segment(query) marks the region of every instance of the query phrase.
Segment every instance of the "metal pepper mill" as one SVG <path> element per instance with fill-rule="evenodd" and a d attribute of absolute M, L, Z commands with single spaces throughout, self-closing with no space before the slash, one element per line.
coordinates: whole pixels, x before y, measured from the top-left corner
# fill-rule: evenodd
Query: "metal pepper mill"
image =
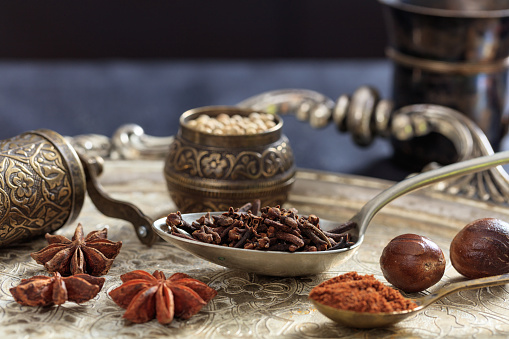
<path fill-rule="evenodd" d="M 28 132 L 0 142 L 0 247 L 25 241 L 60 228 L 75 221 L 82 208 L 87 190 L 93 203 L 104 215 L 126 220 L 132 223 L 141 242 L 150 245 L 155 241 L 156 237 L 151 228 L 151 220 L 136 207 L 128 203 L 112 199 L 103 190 L 95 178 L 102 172 L 102 162 L 100 157 L 88 157 L 78 154 L 65 138 L 51 130 L 42 129 Z"/>

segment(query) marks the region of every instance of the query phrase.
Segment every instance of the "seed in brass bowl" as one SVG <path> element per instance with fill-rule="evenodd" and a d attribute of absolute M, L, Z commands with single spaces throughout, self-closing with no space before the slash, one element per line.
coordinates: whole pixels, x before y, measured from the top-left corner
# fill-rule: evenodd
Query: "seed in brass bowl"
<path fill-rule="evenodd" d="M 189 121 L 188 126 L 198 131 L 218 135 L 245 135 L 261 133 L 265 132 L 276 126 L 275 118 L 273 114 L 253 112 L 246 116 L 242 116 L 238 114 L 230 115 L 225 113 L 221 113 L 216 117 L 205 114 L 201 114 L 195 119 Z"/>
<path fill-rule="evenodd" d="M 408 293 L 412 293 L 422 291 L 436 284 L 442 277 L 445 271 L 446 261 L 443 253 L 439 246 L 426 237 L 414 234 L 403 234 L 392 239 L 384 249 L 380 258 L 380 264 L 384 277 L 394 286 Z"/>
<path fill-rule="evenodd" d="M 451 243 L 450 250 L 450 257 L 453 267 L 461 274 L 466 277 L 471 279 L 502 274 L 509 272 L 509 223 L 495 218 L 482 218 L 474 221 L 468 224 L 456 235 Z"/>

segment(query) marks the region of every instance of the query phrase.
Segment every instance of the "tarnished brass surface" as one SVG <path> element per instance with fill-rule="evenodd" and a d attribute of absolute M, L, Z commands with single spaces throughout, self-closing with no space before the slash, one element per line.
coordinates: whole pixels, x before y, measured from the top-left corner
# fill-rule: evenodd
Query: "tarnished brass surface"
<path fill-rule="evenodd" d="M 223 268 L 190 255 L 161 240 L 149 248 L 139 242 L 130 223 L 102 215 L 87 197 L 82 211 L 76 221 L 84 224 L 85 232 L 109 226 L 109 239 L 123 241 L 122 249 L 106 279 L 105 286 L 96 298 L 80 305 L 70 303 L 51 308 L 23 307 L 15 303 L 8 290 L 22 279 L 46 272 L 28 254 L 45 246 L 45 241 L 41 239 L 29 243 L 0 249 L 0 329 L 4 338 L 68 338 L 73 336 L 83 338 L 236 338 L 328 338 L 347 337 L 351 338 L 438 337 L 459 338 L 476 336 L 505 337 L 509 334 L 509 288 L 504 286 L 452 294 L 394 327 L 374 330 L 360 330 L 340 326 L 319 313 L 308 300 L 308 292 L 317 284 L 336 275 L 355 270 L 363 274 L 372 274 L 384 282 L 378 261 L 384 246 L 394 237 L 405 232 L 417 233 L 429 237 L 441 247 L 448 259 L 450 241 L 466 223 L 477 218 L 490 216 L 509 220 L 509 212 L 506 207 L 490 203 L 455 197 L 431 190 L 427 190 L 400 198 L 384 208 L 374 219 L 359 250 L 345 266 L 336 267 L 323 274 L 299 278 L 269 277 Z M 114 304 L 107 293 L 121 284 L 119 275 L 134 269 L 141 269 L 151 272 L 157 269 L 166 273 L 183 272 L 206 282 L 219 291 L 218 296 L 199 313 L 187 321 L 177 320 L 164 327 L 155 320 L 145 324 L 133 325 L 122 320 L 123 309 Z M 367 201 L 392 183 L 371 179 L 311 171 L 299 170 L 286 205 L 297 208 L 301 214 L 314 213 L 326 219 L 343 220 L 349 217 Z M 164 182 L 162 161 L 106 161 L 100 182 L 114 198 L 132 202 L 154 219 L 177 208 L 169 198 Z M 460 278 L 449 262 L 444 277 L 437 287 Z M 72 236 L 75 224 L 58 229 L 57 234 Z"/>
<path fill-rule="evenodd" d="M 214 116 L 224 113 L 231 115 L 238 114 L 245 117 L 254 110 L 225 106 L 212 106 L 193 109 L 183 114 L 180 120 L 180 130 L 170 146 L 166 159 L 164 171 L 166 180 L 171 197 L 182 212 L 214 211 L 227 210 L 229 206 L 240 205 L 258 198 L 265 204 L 270 205 L 282 204 L 286 201 L 289 189 L 294 180 L 295 168 L 293 153 L 288 139 L 282 133 L 283 120 L 276 116 L 276 126 L 264 132 L 251 135 L 213 135 L 194 130 L 187 126 L 187 122 L 203 114 Z"/>
<path fill-rule="evenodd" d="M 61 135 L 49 130 L 37 130 L 31 132 L 27 132 L 12 138 L 0 141 L 0 247 L 11 243 L 24 241 L 45 233 L 53 231 L 75 220 L 82 207 L 85 194 L 85 177 L 81 163 L 75 151 Z"/>

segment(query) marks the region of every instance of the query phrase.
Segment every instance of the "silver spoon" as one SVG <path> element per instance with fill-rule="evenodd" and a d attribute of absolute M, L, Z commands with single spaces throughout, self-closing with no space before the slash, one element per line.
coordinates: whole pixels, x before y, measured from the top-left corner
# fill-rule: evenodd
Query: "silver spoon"
<path fill-rule="evenodd" d="M 397 323 L 421 311 L 435 302 L 452 293 L 457 291 L 505 284 L 509 282 L 509 274 L 501 275 L 457 282 L 446 285 L 430 294 L 418 298 L 412 299 L 418 306 L 412 310 L 406 311 L 380 313 L 358 312 L 339 309 L 321 304 L 315 300 L 311 300 L 317 310 L 332 320 L 346 326 L 360 328 L 372 328 L 389 326 Z"/>
<path fill-rule="evenodd" d="M 419 174 L 404 180 L 383 191 L 366 203 L 357 214 L 350 219 L 359 226 L 350 232 L 357 241 L 351 247 L 335 250 L 312 252 L 273 252 L 225 247 L 177 237 L 166 232 L 165 218 L 157 219 L 152 226 L 156 233 L 168 242 L 201 258 L 222 266 L 270 276 L 300 276 L 321 273 L 351 258 L 363 241 L 365 232 L 371 220 L 380 209 L 396 198 L 421 188 L 447 179 L 481 171 L 499 165 L 509 163 L 509 150 L 491 155 L 468 160 Z M 320 225 L 323 230 L 330 231 L 343 223 L 320 219 Z M 202 216 L 204 212 L 181 215 L 184 220 L 191 223 Z"/>

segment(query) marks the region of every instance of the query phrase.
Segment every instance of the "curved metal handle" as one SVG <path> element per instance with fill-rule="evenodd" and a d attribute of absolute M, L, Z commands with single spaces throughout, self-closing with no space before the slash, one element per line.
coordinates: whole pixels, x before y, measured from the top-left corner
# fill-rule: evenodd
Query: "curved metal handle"
<path fill-rule="evenodd" d="M 476 279 L 457 282 L 448 284 L 434 292 L 430 294 L 416 299 L 415 301 L 424 308 L 433 303 L 452 293 L 463 290 L 478 288 L 501 285 L 509 283 L 509 274 L 504 274 L 500 275 L 482 278 Z"/>
<path fill-rule="evenodd" d="M 383 191 L 366 203 L 363 207 L 350 221 L 356 222 L 359 227 L 359 236 L 362 237 L 369 223 L 376 213 L 383 207 L 395 199 L 406 194 L 432 184 L 451 178 L 462 176 L 466 174 L 479 172 L 496 166 L 509 163 L 509 150 L 491 155 L 463 161 L 446 166 L 416 175 L 402 181 Z"/>
<path fill-rule="evenodd" d="M 134 124 L 127 124 L 119 127 L 111 138 L 102 135 L 94 134 L 76 135 L 78 136 L 68 137 L 68 140 L 78 153 L 85 154 L 89 156 L 99 156 L 103 158 L 114 159 L 160 159 L 164 158 L 168 151 L 169 146 L 173 140 L 173 136 L 161 137 L 151 136 L 146 134 L 141 126 Z"/>
<path fill-rule="evenodd" d="M 158 237 L 152 229 L 152 220 L 145 215 L 141 210 L 132 204 L 114 199 L 109 197 L 97 180 L 99 173 L 102 172 L 102 158 L 98 157 L 86 157 L 80 153 L 80 159 L 83 165 L 85 171 L 87 191 L 89 196 L 96 207 L 100 212 L 107 216 L 128 221 L 133 224 L 136 234 L 140 241 L 146 245 L 150 246 L 156 241 Z"/>

